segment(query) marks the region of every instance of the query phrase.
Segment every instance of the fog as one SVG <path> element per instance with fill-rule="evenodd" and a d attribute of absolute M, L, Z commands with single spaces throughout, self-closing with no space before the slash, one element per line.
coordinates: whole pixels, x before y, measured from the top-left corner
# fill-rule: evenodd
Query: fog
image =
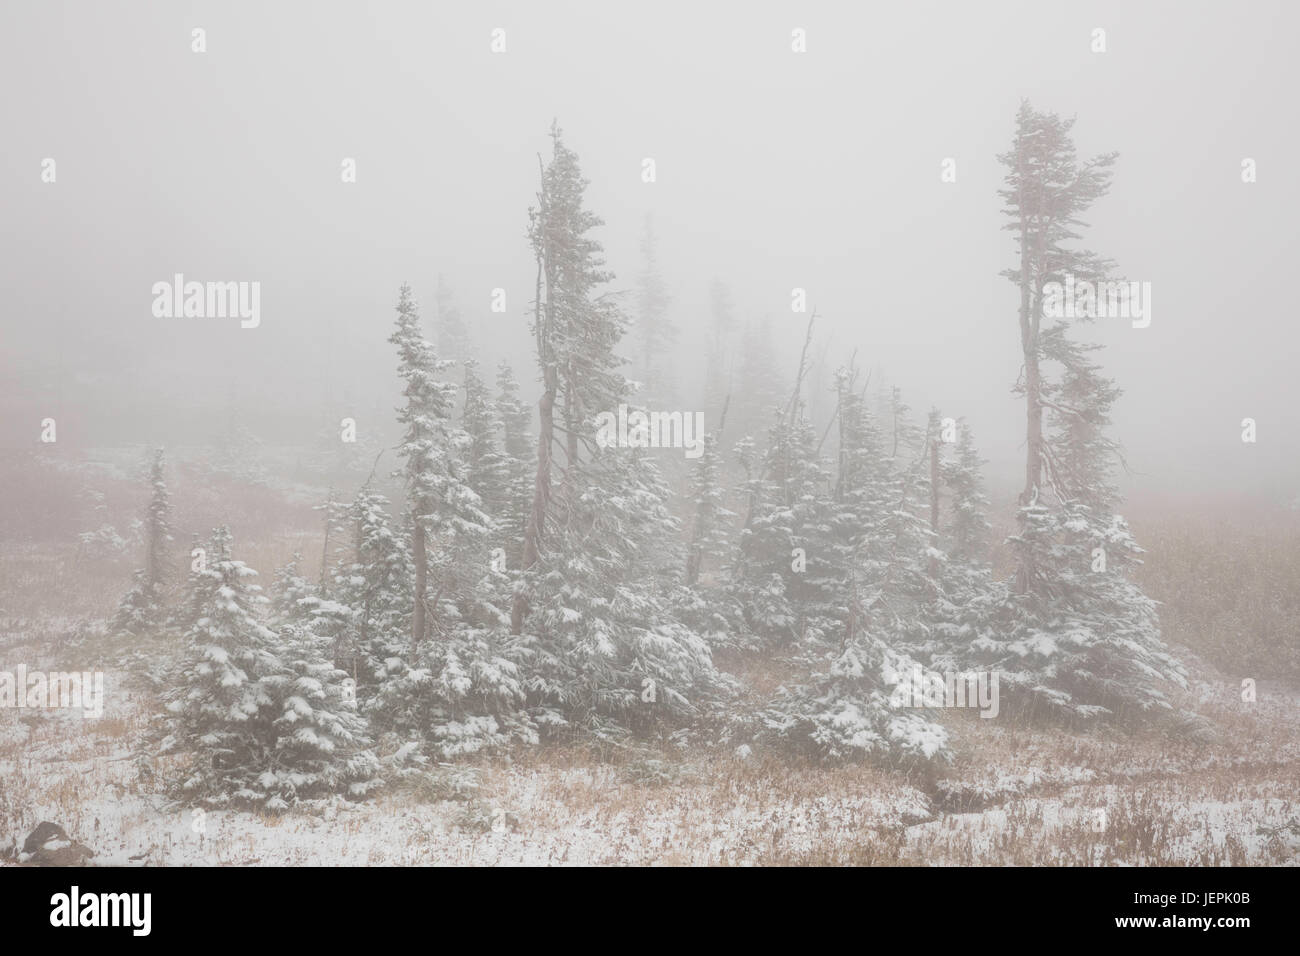
<path fill-rule="evenodd" d="M 344 416 L 389 430 L 398 389 L 389 337 L 398 285 L 409 281 L 430 316 L 439 274 L 455 294 L 485 364 L 507 356 L 535 399 L 528 317 L 535 267 L 525 233 L 552 118 L 580 156 L 617 289 L 633 289 L 644 219 L 652 215 L 691 395 L 715 277 L 729 286 L 739 322 L 770 319 L 791 378 L 808 316 L 791 312 L 791 289 L 804 287 L 832 368 L 854 350 L 875 381 L 898 385 L 919 416 L 932 405 L 972 422 L 993 488 L 1014 487 L 1022 474 L 1023 402 L 1010 393 L 1020 369 L 1016 287 L 998 275 L 1017 261 L 997 195 L 1019 101 L 1074 117 L 1080 156 L 1118 150 L 1113 191 L 1090 212 L 1086 244 L 1153 289 L 1150 327 L 1105 318 L 1092 326 L 1105 368 L 1123 387 L 1113 431 L 1127 449 L 1129 494 L 1166 501 L 1197 494 L 1293 500 L 1300 488 L 1290 277 L 1297 259 L 1296 9 L 1293 4 L 816 4 L 40 3 L 9 0 L 0 30 L 2 247 L 0 251 L 0 442 L 8 452 L 35 446 L 41 418 L 58 418 L 61 444 L 83 449 L 130 444 L 202 444 L 233 415 L 266 442 L 294 445 Z M 180 273 L 199 281 L 260 281 L 261 324 L 248 330 L 233 318 L 155 318 L 151 287 Z M 1258 444 L 1241 442 L 1242 418 L 1258 420 Z M 1258 182 L 1242 182 L 1242 159 L 1257 161 Z M 807 53 L 791 52 L 794 28 L 806 29 Z M 206 30 L 206 53 L 191 52 L 192 29 Z M 340 181 L 344 158 L 356 160 L 356 183 Z M 496 288 L 507 290 L 504 315 L 489 309 Z M 940 181 L 944 159 L 956 159 L 956 182 Z M 57 181 L 42 182 L 43 159 L 57 161 Z M 1092 53 L 1093 29 L 1105 29 L 1106 52 Z M 504 30 L 506 52 L 492 53 L 492 30 Z M 643 182 L 643 159 L 655 160 L 656 181 Z"/>

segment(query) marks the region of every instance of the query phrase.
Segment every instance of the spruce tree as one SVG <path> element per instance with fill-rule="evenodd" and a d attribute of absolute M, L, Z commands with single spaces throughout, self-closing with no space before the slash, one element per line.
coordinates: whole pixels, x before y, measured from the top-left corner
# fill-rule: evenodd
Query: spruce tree
<path fill-rule="evenodd" d="M 930 627 L 926 611 L 937 590 L 931 570 L 932 535 L 925 512 L 929 501 L 928 462 L 924 454 L 900 466 L 884 439 L 856 386 L 852 368 L 837 372 L 839 467 L 823 540 L 826 590 L 837 597 L 837 604 L 822 603 L 823 631 L 833 622 L 837 630 L 807 648 L 802 658 L 809 675 L 803 683 L 783 689 L 764 714 L 767 732 L 821 758 L 834 761 L 868 759 L 889 763 L 940 763 L 949 759 L 946 731 L 923 710 L 900 705 L 893 695 L 918 664 L 908 650 L 924 642 Z"/>
<path fill-rule="evenodd" d="M 587 183 L 558 126 L 552 126 L 553 157 L 543 170 L 538 206 L 530 212 L 530 230 L 539 276 L 533 328 L 544 389 L 534 501 L 525 542 L 525 577 L 512 613 L 518 657 L 526 669 L 528 697 L 533 716 L 543 728 L 582 727 L 603 736 L 680 721 L 695 711 L 696 703 L 720 685 L 706 643 L 672 615 L 660 592 L 665 575 L 679 574 L 670 545 L 678 528 L 667 507 L 668 491 L 643 448 L 601 447 L 596 440 L 596 417 L 626 402 L 631 391 L 614 351 L 628 324 L 612 298 L 598 291 L 612 277 L 605 271 L 600 244 L 588 233 L 602 222 L 582 204 Z"/>
<path fill-rule="evenodd" d="M 136 572 L 133 586 L 122 599 L 113 624 L 114 631 L 136 635 L 145 634 L 162 626 L 166 617 L 166 589 L 170 574 L 168 555 L 168 542 L 172 540 L 170 522 L 170 496 L 165 482 L 163 450 L 159 448 L 155 453 L 149 473 L 150 498 L 143 522 L 143 533 L 145 549 L 145 566 Z"/>
<path fill-rule="evenodd" d="M 464 363 L 464 396 L 462 427 L 468 439 L 465 457 L 466 470 L 465 477 L 466 483 L 479 498 L 484 512 L 499 514 L 505 509 L 509 496 L 510 463 L 498 446 L 497 432 L 503 426 L 486 384 L 479 376 L 477 363 L 471 359 Z"/>
<path fill-rule="evenodd" d="M 278 625 L 297 623 L 307 620 L 310 616 L 310 610 L 314 603 L 316 589 L 300 573 L 302 557 L 300 552 L 295 552 L 288 563 L 278 570 L 272 585 L 271 596 L 272 620 Z"/>
<path fill-rule="evenodd" d="M 519 569 L 522 558 L 523 545 L 534 488 L 534 462 L 536 450 L 529 437 L 530 409 L 518 397 L 518 386 L 508 362 L 502 361 L 498 367 L 496 412 L 502 424 L 502 451 L 505 461 L 505 498 L 495 516 L 510 568 Z"/>
<path fill-rule="evenodd" d="M 192 574 L 192 606 L 197 614 L 185 637 L 187 648 L 178 678 L 166 699 L 170 731 L 162 750 L 192 753 L 192 762 L 175 784 L 180 797 L 208 806 L 263 805 L 269 796 L 257 780 L 271 764 L 269 726 L 275 718 L 274 701 L 263 679 L 276 675 L 280 665 L 274 653 L 275 636 L 261 621 L 257 606 L 264 600 L 251 580 L 257 573 L 232 557 L 230 531 L 224 527 L 214 530 L 206 550 L 206 566 Z"/>
<path fill-rule="evenodd" d="M 1044 286 L 1050 282 L 1105 281 L 1113 264 L 1094 253 L 1068 244 L 1080 238 L 1081 215 L 1109 191 L 1114 153 L 1079 163 L 1071 137 L 1073 121 L 1033 110 L 1026 102 L 1019 110 L 1013 148 L 998 158 L 1007 167 L 1006 188 L 1000 192 L 1018 245 L 1019 266 L 1004 273 L 1020 291 L 1019 319 L 1025 371 L 1015 390 L 1025 396 L 1027 409 L 1026 474 L 1017 533 L 1010 540 L 1018 564 L 1014 584 L 999 617 L 999 627 L 970 646 L 974 663 L 998 670 L 1018 709 L 1075 720 L 1102 718 L 1132 721 L 1170 709 L 1161 685 L 1184 683 L 1183 669 L 1161 641 L 1155 604 L 1127 579 L 1141 552 L 1116 508 L 1117 496 L 1112 477 L 1119 449 L 1106 433 L 1111 408 L 1120 392 L 1090 358 L 1095 348 L 1072 339 L 1073 318 L 1047 315 Z"/>
<path fill-rule="evenodd" d="M 456 387 L 437 378 L 452 362 L 439 360 L 422 332 L 418 308 L 408 285 L 401 286 L 396 327 L 389 340 L 399 351 L 399 376 L 404 380 L 406 403 L 398 412 L 404 431 L 399 448 L 412 523 L 412 556 L 415 582 L 410 641 L 410 660 L 417 658 L 431 628 L 444 629 L 440 616 L 446 607 L 467 597 L 480 569 L 478 554 L 486 545 L 492 523 L 466 479 L 465 457 L 469 439 L 453 420 Z"/>
<path fill-rule="evenodd" d="M 675 379 L 671 355 L 677 340 L 678 331 L 668 315 L 671 298 L 658 267 L 658 247 L 652 218 L 647 215 L 641 243 L 642 270 L 637 279 L 636 298 L 636 324 L 640 347 L 641 371 L 645 378 L 648 395 L 661 401 L 669 401 L 675 392 Z"/>

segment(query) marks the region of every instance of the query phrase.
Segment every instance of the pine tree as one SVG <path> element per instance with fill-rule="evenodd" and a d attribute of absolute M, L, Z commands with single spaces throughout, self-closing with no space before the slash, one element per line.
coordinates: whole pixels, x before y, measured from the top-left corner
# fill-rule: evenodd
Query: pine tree
<path fill-rule="evenodd" d="M 335 489 L 331 486 L 328 491 L 326 500 L 319 505 L 314 506 L 313 510 L 321 512 L 324 518 L 324 534 L 322 546 L 322 560 L 318 592 L 320 600 L 328 599 L 331 592 L 330 570 L 340 546 L 339 543 L 346 533 L 347 513 L 347 504 L 339 498 Z"/>
<path fill-rule="evenodd" d="M 752 503 L 738 542 L 739 556 L 737 581 L 746 598 L 745 616 L 754 632 L 767 642 L 778 644 L 823 635 L 828 625 L 827 617 L 834 600 L 832 570 L 825 560 L 830 523 L 827 495 L 829 475 L 816 451 L 817 436 L 798 407 L 787 416 L 778 414 L 768 434 L 768 448 L 761 465 L 761 477 L 748 484 Z"/>
<path fill-rule="evenodd" d="M 288 563 L 277 571 L 272 586 L 272 619 L 279 625 L 300 623 L 310 618 L 310 610 L 315 601 L 315 589 L 300 573 L 302 558 L 301 553 L 295 552 Z"/>
<path fill-rule="evenodd" d="M 650 396 L 662 400 L 670 399 L 676 390 L 670 357 L 678 336 L 678 330 L 667 315 L 671 300 L 665 281 L 658 269 L 657 244 L 652 217 L 647 215 L 641 245 L 643 268 L 637 279 L 636 302 L 636 324 L 640 342 L 641 366 Z"/>
<path fill-rule="evenodd" d="M 279 660 L 275 672 L 263 680 L 272 702 L 268 709 L 272 715 L 267 766 L 256 778 L 262 805 L 269 810 L 285 810 L 303 801 L 341 794 L 353 799 L 364 798 L 381 786 L 378 761 L 371 750 L 366 720 L 358 711 L 354 687 L 348 683 L 348 675 L 329 660 L 330 640 L 315 635 L 307 625 L 289 625 L 278 634 Z"/>
<path fill-rule="evenodd" d="M 471 484 L 471 464 L 488 465 L 482 456 L 473 459 L 474 438 L 453 421 L 456 388 L 436 378 L 451 363 L 438 360 L 420 331 L 418 310 L 406 285 L 399 296 L 397 329 L 390 339 L 398 348 L 407 404 L 398 413 L 405 430 L 399 454 L 404 460 L 413 571 L 409 647 L 400 656 L 393 652 L 381 662 L 376 695 L 366 705 L 372 724 L 382 732 L 391 732 L 444 758 L 500 746 L 515 739 L 536 739 L 530 725 L 517 716 L 524 694 L 515 662 L 503 654 L 504 618 L 490 602 L 488 549 L 496 528 Z M 475 386 L 470 415 L 474 422 L 493 422 L 485 392 Z M 491 428 L 476 426 L 477 436 L 491 439 Z M 391 625 L 375 625 L 379 635 L 391 634 Z M 363 569 L 359 578 L 371 580 L 371 570 Z"/>
<path fill-rule="evenodd" d="M 476 362 L 471 359 L 464 362 L 464 387 L 465 395 L 462 419 L 462 427 L 468 438 L 466 453 L 466 483 L 479 498 L 484 511 L 499 515 L 505 509 L 509 496 L 510 463 L 498 446 L 497 432 L 503 426 L 487 387 L 478 374 Z"/>
<path fill-rule="evenodd" d="M 206 565 L 192 576 L 192 605 L 198 614 L 186 636 L 187 650 L 180 674 L 166 700 L 171 729 L 162 750 L 193 753 L 193 761 L 176 784 L 179 795 L 210 807 L 231 804 L 262 805 L 269 797 L 257 779 L 271 764 L 268 727 L 275 718 L 274 701 L 263 679 L 276 673 L 280 665 L 273 652 L 275 636 L 260 620 L 257 607 L 264 600 L 251 580 L 257 573 L 231 557 L 229 529 L 216 528 L 207 546 Z"/>
<path fill-rule="evenodd" d="M 505 483 L 506 491 L 505 499 L 495 516 L 510 568 L 518 569 L 522 558 L 523 544 L 533 492 L 533 464 L 536 450 L 530 440 L 528 432 L 531 413 L 528 406 L 518 399 L 518 387 L 509 364 L 503 361 L 498 365 L 496 412 L 502 424 L 502 447 L 506 469 Z"/>
<path fill-rule="evenodd" d="M 538 206 L 531 211 L 530 235 L 538 263 L 538 289 L 533 327 L 544 388 L 534 502 L 525 541 L 525 578 L 511 616 L 518 656 L 528 675 L 527 688 L 533 716 L 545 728 L 580 726 L 604 736 L 679 721 L 694 712 L 694 703 L 719 685 L 706 644 L 673 617 L 660 592 L 665 576 L 673 574 L 671 545 L 677 526 L 667 508 L 668 491 L 643 449 L 603 448 L 595 442 L 595 416 L 628 400 L 629 384 L 618 371 L 621 361 L 614 351 L 628 324 L 612 299 L 597 290 L 612 277 L 604 270 L 600 244 L 587 233 L 602 222 L 582 205 L 586 182 L 558 127 L 552 126 L 553 157 L 543 170 Z M 561 437 L 561 461 L 557 476 L 551 453 Z"/>
<path fill-rule="evenodd" d="M 325 658 L 325 641 L 303 624 L 287 624 L 279 636 L 264 625 L 259 607 L 266 602 L 251 580 L 257 573 L 231 556 L 231 535 L 225 527 L 214 530 L 207 549 L 207 564 L 192 575 L 197 616 L 186 637 L 187 649 L 170 691 L 165 695 L 168 733 L 161 745 L 162 752 L 188 754 L 191 760 L 174 781 L 174 793 L 186 802 L 211 807 L 245 807 L 279 812 L 305 800 L 341 793 L 359 799 L 378 787 L 378 763 L 368 749 L 367 729 L 344 685 L 344 674 Z"/>
<path fill-rule="evenodd" d="M 146 552 L 144 568 L 136 572 L 133 586 L 122 599 L 112 627 L 116 632 L 137 635 L 146 634 L 161 627 L 166 617 L 166 588 L 170 575 L 166 545 L 172 540 L 170 524 L 170 500 L 165 481 L 163 451 L 159 448 L 155 453 L 150 472 L 150 499 L 143 522 L 143 533 Z"/>
<path fill-rule="evenodd" d="M 481 509 L 481 502 L 466 481 L 465 453 L 470 439 L 453 421 L 456 386 L 438 380 L 438 375 L 453 363 L 439 360 L 422 333 L 418 309 L 409 286 L 403 285 L 399 296 L 397 326 L 390 339 L 399 353 L 399 374 L 405 383 L 406 405 L 398 411 L 404 434 L 399 448 L 412 522 L 412 556 L 415 579 L 410 646 L 411 660 L 417 658 L 431 628 L 444 629 L 440 616 L 445 607 L 466 598 L 482 563 L 478 553 L 486 546 L 492 521 Z M 436 588 L 430 594 L 430 579 Z"/>
<path fill-rule="evenodd" d="M 822 541 L 822 591 L 834 600 L 821 599 L 822 640 L 809 645 L 801 658 L 810 676 L 801 684 L 783 689 L 764 714 L 767 733 L 829 761 L 869 759 L 890 763 L 941 763 L 949 759 L 946 731 L 923 711 L 899 705 L 893 694 L 918 665 L 908 651 L 928 639 L 930 623 L 926 612 L 938 589 L 931 570 L 933 536 L 924 510 L 929 503 L 928 456 L 923 454 L 900 468 L 877 424 L 856 387 L 856 374 L 850 366 L 836 373 L 839 466 Z"/>
<path fill-rule="evenodd" d="M 1045 325 L 1044 284 L 1051 282 L 1104 280 L 1112 264 L 1094 253 L 1064 245 L 1079 238 L 1080 215 L 1109 190 L 1114 153 L 1079 164 L 1070 135 L 1074 122 L 1021 105 L 1013 149 L 998 158 L 1008 169 L 1003 197 L 1019 247 L 1020 267 L 1005 273 L 1020 291 L 1020 324 L 1025 370 L 1017 389 L 1027 404 L 1027 465 L 1017 533 L 1009 540 L 1018 561 L 1014 586 L 999 614 L 999 627 L 975 640 L 970 649 L 972 662 L 998 670 L 1017 707 L 1033 713 L 1076 719 L 1106 718 L 1130 721 L 1170 709 L 1160 685 L 1184 683 L 1183 669 L 1161 641 L 1155 605 L 1127 577 L 1141 554 L 1123 518 L 1114 512 L 1117 499 L 1112 477 L 1118 448 L 1105 432 L 1118 390 L 1088 357 L 1096 348 L 1073 341 L 1068 317 Z"/>
<path fill-rule="evenodd" d="M 452 293 L 443 276 L 439 274 L 435 298 L 437 320 L 436 325 L 436 348 L 439 355 L 456 362 L 470 361 L 474 356 L 474 348 L 471 335 Z"/>
<path fill-rule="evenodd" d="M 334 572 L 337 609 L 327 606 L 315 608 L 315 632 L 334 639 L 330 658 L 362 686 L 363 701 L 372 693 L 372 686 L 383 682 L 392 658 L 402 656 L 408 648 L 414 574 L 406 538 L 391 524 L 387 499 L 367 484 L 359 491 L 348 510 L 352 539 L 351 551 Z"/>
<path fill-rule="evenodd" d="M 988 500 L 983 489 L 981 470 L 984 462 L 975 447 L 972 430 L 964 419 L 959 419 L 955 459 L 944 462 L 941 467 L 942 482 L 950 490 L 952 518 L 947 537 L 949 555 L 952 560 L 984 566 L 987 562 L 989 536 L 992 531 L 987 518 Z"/>
<path fill-rule="evenodd" d="M 686 570 L 686 583 L 690 586 L 697 585 L 709 559 L 721 561 L 730 552 L 730 539 L 728 522 L 736 516 L 725 506 L 725 493 L 722 483 L 722 462 L 715 433 L 704 436 L 702 452 L 693 472 L 690 500 L 694 510 L 691 541 L 688 550 Z"/>

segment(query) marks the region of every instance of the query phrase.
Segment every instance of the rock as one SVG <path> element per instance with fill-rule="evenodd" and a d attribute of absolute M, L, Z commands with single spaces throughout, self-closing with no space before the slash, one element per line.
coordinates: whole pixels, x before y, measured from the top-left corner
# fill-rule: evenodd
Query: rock
<path fill-rule="evenodd" d="M 89 848 L 73 840 L 59 825 L 46 821 L 39 824 L 36 828 L 26 839 L 18 856 L 19 862 L 42 866 L 77 866 L 84 865 L 87 859 L 95 854 Z"/>

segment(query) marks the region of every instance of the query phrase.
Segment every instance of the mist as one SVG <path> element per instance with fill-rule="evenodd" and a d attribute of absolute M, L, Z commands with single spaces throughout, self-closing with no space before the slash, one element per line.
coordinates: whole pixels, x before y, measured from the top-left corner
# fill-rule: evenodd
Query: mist
<path fill-rule="evenodd" d="M 1113 192 L 1091 212 L 1088 243 L 1117 260 L 1119 275 L 1153 284 L 1151 326 L 1101 319 L 1091 329 L 1124 393 L 1114 417 L 1130 470 L 1124 488 L 1139 497 L 1198 494 L 1289 501 L 1297 494 L 1297 411 L 1290 374 L 1297 332 L 1277 316 L 1299 248 L 1285 212 L 1296 208 L 1296 124 L 1284 123 L 1294 88 L 1289 46 L 1298 16 L 1287 4 L 997 5 L 924 4 L 872 9 L 854 5 L 666 4 L 615 9 L 599 4 L 91 4 L 10 4 L 0 58 L 6 89 L 0 196 L 6 210 L 0 440 L 9 448 L 30 447 L 42 417 L 59 419 L 64 442 L 79 446 L 197 443 L 235 414 L 264 441 L 293 445 L 308 431 L 351 414 L 365 427 L 385 427 L 396 398 L 386 333 L 400 282 L 430 304 L 440 275 L 457 299 L 485 365 L 509 357 L 535 400 L 528 325 L 535 269 L 524 233 L 551 121 L 557 118 L 583 162 L 616 289 L 632 289 L 645 217 L 652 216 L 683 367 L 698 366 L 712 281 L 727 283 L 739 323 L 769 320 L 791 382 L 808 315 L 791 314 L 791 289 L 806 289 L 819 349 L 857 354 L 876 382 L 900 385 L 911 407 L 967 417 L 980 439 L 992 485 L 1017 482 L 1024 426 L 1011 387 L 1019 373 L 1015 288 L 998 274 L 1016 263 L 996 194 L 1019 100 L 1076 118 L 1079 155 L 1119 151 Z M 264 301 L 258 329 L 219 319 L 154 318 L 151 286 L 178 273 L 199 281 L 259 280 Z M 1239 442 L 1242 417 L 1259 421 L 1258 445 Z M 1258 161 L 1258 182 L 1242 183 L 1242 158 Z M 206 53 L 191 52 L 192 28 L 206 29 Z M 806 30 L 806 54 L 791 54 L 794 28 Z M 57 183 L 41 181 L 45 157 L 57 160 Z M 493 289 L 505 289 L 507 312 L 490 312 Z M 1106 30 L 1106 52 L 1089 49 L 1095 27 Z M 340 182 L 343 159 L 355 160 L 356 182 Z M 505 30 L 505 53 L 491 52 L 493 29 Z M 955 182 L 940 181 L 943 160 L 955 159 Z M 656 181 L 642 181 L 643 158 L 655 160 Z"/>

